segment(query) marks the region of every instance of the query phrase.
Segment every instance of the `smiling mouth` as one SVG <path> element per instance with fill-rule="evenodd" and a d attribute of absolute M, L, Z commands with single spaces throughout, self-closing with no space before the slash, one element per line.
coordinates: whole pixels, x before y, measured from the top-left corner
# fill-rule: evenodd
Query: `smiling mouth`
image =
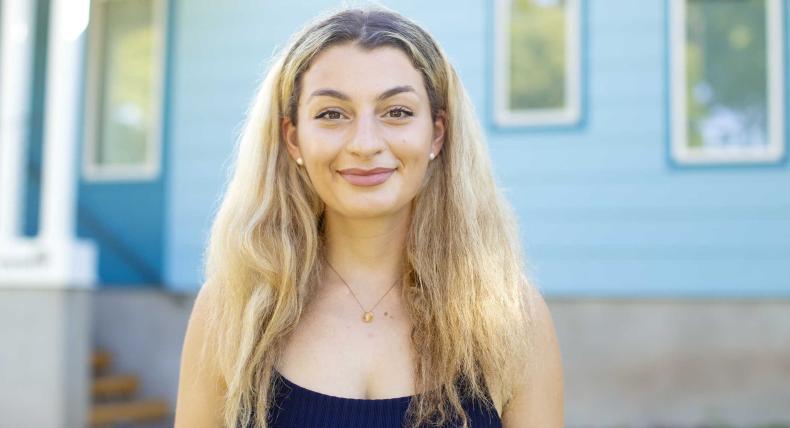
<path fill-rule="evenodd" d="M 368 170 L 353 168 L 338 171 L 343 178 L 353 185 L 366 187 L 379 185 L 383 183 L 394 173 L 395 169 L 391 168 L 376 168 Z"/>

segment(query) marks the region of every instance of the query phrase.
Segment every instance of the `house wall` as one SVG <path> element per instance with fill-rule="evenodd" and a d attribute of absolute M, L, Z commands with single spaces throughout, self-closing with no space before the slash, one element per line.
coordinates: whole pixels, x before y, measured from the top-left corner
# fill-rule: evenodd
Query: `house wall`
<path fill-rule="evenodd" d="M 779 164 L 758 166 L 680 167 L 668 158 L 668 48 L 666 0 L 583 2 L 582 20 L 583 120 L 573 127 L 503 128 L 493 125 L 491 102 L 493 86 L 493 6 L 488 1 L 468 1 L 461 7 L 451 1 L 421 2 L 415 1 L 383 2 L 424 25 L 439 41 L 458 70 L 485 127 L 497 178 L 517 212 L 531 275 L 543 292 L 556 296 L 625 297 L 735 297 L 790 296 L 790 170 L 786 158 Z M 272 52 L 308 19 L 337 2 L 312 0 L 291 5 L 269 2 L 232 2 L 219 7 L 212 1 L 174 1 L 169 145 L 164 280 L 172 290 L 194 290 L 202 283 L 201 260 L 213 212 L 221 195 L 225 169 L 247 108 Z"/>
<path fill-rule="evenodd" d="M 790 303 L 780 298 L 790 295 L 790 173 L 786 159 L 774 166 L 695 168 L 677 167 L 668 160 L 666 6 L 664 0 L 584 2 L 583 121 L 577 126 L 534 129 L 502 129 L 493 125 L 491 114 L 493 15 L 490 2 L 479 0 L 459 4 L 445 0 L 427 3 L 410 0 L 387 3 L 426 26 L 438 39 L 458 69 L 486 128 L 496 176 L 517 210 L 532 276 L 546 295 L 556 326 L 565 370 L 566 426 L 691 426 L 721 424 L 743 426 L 790 421 L 788 406 Z M 166 284 L 166 290 L 145 289 L 139 271 L 108 255 L 100 259 L 102 283 L 131 283 L 130 290 L 98 290 L 93 301 L 93 344 L 113 351 L 117 370 L 141 375 L 141 396 L 164 396 L 175 406 L 181 345 L 194 294 L 203 280 L 200 265 L 212 214 L 222 190 L 226 165 L 244 114 L 271 53 L 302 23 L 335 2 L 312 0 L 286 6 L 284 2 L 212 2 L 208 0 L 170 0 L 170 51 L 165 126 L 165 175 L 150 187 L 80 184 L 80 197 L 90 212 L 96 212 Z M 75 306 L 32 300 L 38 296 L 26 292 L 0 301 L 4 337 L 15 343 L 20 318 L 51 328 L 64 313 L 89 314 L 83 299 Z M 64 344 L 52 339 L 30 352 L 37 367 L 53 367 L 51 344 Z M 25 360 L 15 353 L 0 353 L 8 368 Z M 9 404 L 12 389 L 2 391 Z M 54 420 L 53 413 L 39 415 Z"/>
<path fill-rule="evenodd" d="M 166 236 L 164 232 L 166 203 L 165 182 L 167 175 L 163 171 L 154 177 L 131 179 L 88 179 L 83 172 L 85 162 L 83 155 L 87 143 L 83 137 L 82 150 L 78 159 L 79 165 L 77 235 L 94 241 L 98 247 L 99 265 L 98 277 L 100 287 L 134 287 L 161 284 L 163 280 L 164 249 Z M 95 24 L 89 27 L 85 59 L 86 68 L 100 55 L 96 42 L 99 30 Z M 167 163 L 167 141 L 163 138 L 160 171 L 165 170 Z M 166 106 L 168 102 L 168 90 L 160 94 L 153 94 Z M 84 97 L 82 123 L 86 123 L 85 118 L 88 104 L 94 101 Z M 165 46 L 165 59 L 161 62 L 164 76 L 167 68 L 167 50 Z M 163 114 L 161 133 L 167 130 L 167 115 Z M 83 94 L 88 93 L 87 79 L 83 84 Z M 81 136 L 85 137 L 89 132 L 83 127 Z M 168 87 L 166 78 L 162 87 Z M 94 1 L 93 8 L 99 7 Z"/>
<path fill-rule="evenodd" d="M 774 166 L 681 167 L 669 161 L 667 5 L 665 0 L 583 2 L 582 29 L 583 111 L 580 125 L 532 129 L 496 127 L 492 118 L 493 8 L 488 1 L 423 3 L 416 0 L 386 3 L 424 25 L 438 39 L 458 70 L 484 124 L 497 179 L 516 209 L 532 277 L 546 296 L 557 330 L 565 369 L 566 419 L 568 427 L 613 426 L 753 426 L 775 422 L 790 423 L 787 409 L 790 350 L 787 346 L 790 280 L 790 170 L 786 158 Z M 220 6 L 207 0 L 171 0 L 168 118 L 163 278 L 168 291 L 132 290 L 100 293 L 96 301 L 97 330 L 95 343 L 119 351 L 122 365 L 143 375 L 146 394 L 175 398 L 178 360 L 191 297 L 202 282 L 201 262 L 212 215 L 221 196 L 226 167 L 247 108 L 272 52 L 308 19 L 335 2 L 311 0 L 289 5 L 269 2 L 230 2 Z M 152 318 L 155 325 L 181 326 L 175 329 L 145 328 Z M 156 292 L 158 297 L 135 295 Z"/>
<path fill-rule="evenodd" d="M 76 160 L 79 164 L 77 184 L 77 237 L 91 240 L 98 246 L 99 266 L 98 279 L 101 287 L 132 286 L 161 283 L 164 241 L 163 234 L 165 201 L 164 173 L 152 180 L 132 181 L 88 181 L 82 175 L 82 143 Z M 45 115 L 44 102 L 46 94 L 47 40 L 49 32 L 50 0 L 36 0 L 36 22 L 34 34 L 33 70 L 32 82 L 27 163 L 25 170 L 24 217 L 23 235 L 32 237 L 38 235 L 40 212 L 42 151 Z M 86 66 L 91 53 L 86 50 Z M 79 135 L 84 136 L 84 128 Z"/>
<path fill-rule="evenodd" d="M 84 289 L 25 287 L 15 287 L 6 283 L 0 290 L 0 380 L 0 427 L 17 427 L 30 426 L 60 428 L 82 427 L 87 426 L 91 399 L 90 390 L 90 343 L 92 339 L 93 308 L 93 293 Z"/>

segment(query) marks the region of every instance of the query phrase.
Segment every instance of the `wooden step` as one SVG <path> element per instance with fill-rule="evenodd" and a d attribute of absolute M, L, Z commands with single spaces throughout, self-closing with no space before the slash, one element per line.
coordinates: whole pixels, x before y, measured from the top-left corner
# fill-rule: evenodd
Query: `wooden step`
<path fill-rule="evenodd" d="M 92 367 L 94 373 L 100 373 L 106 371 L 109 367 L 112 361 L 112 357 L 110 353 L 106 351 L 102 350 L 95 350 L 92 355 Z"/>
<path fill-rule="evenodd" d="M 130 397 L 137 391 L 139 384 L 137 376 L 133 375 L 105 375 L 94 378 L 92 385 L 92 394 L 94 399 L 98 399 L 114 397 Z"/>
<path fill-rule="evenodd" d="M 99 426 L 117 423 L 142 422 L 160 420 L 169 416 L 168 403 L 163 400 L 138 400 L 135 401 L 98 404 L 94 404 L 91 409 L 90 420 L 91 426 Z"/>

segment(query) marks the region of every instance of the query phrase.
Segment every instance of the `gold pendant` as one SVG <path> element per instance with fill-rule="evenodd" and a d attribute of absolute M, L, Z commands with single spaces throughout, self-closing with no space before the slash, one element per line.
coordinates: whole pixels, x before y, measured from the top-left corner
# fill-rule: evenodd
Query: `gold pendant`
<path fill-rule="evenodd" d="M 363 318 L 362 318 L 365 323 L 369 323 L 372 322 L 373 318 L 373 316 L 372 312 L 368 312 L 370 311 L 364 313 Z"/>

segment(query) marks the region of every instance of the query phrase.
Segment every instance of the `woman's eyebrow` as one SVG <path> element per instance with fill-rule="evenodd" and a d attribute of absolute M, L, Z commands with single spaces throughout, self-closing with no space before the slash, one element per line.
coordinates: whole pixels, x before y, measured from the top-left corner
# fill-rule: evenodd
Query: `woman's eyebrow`
<path fill-rule="evenodd" d="M 404 85 L 402 86 L 397 86 L 381 93 L 377 98 L 377 101 L 381 101 L 385 99 L 404 92 L 415 92 L 414 88 L 409 85 Z"/>
<path fill-rule="evenodd" d="M 325 96 L 340 99 L 346 101 L 350 100 L 349 96 L 337 90 L 328 88 L 322 88 L 313 92 L 308 99 L 308 101 L 314 97 L 319 96 Z M 404 92 L 417 92 L 409 85 L 403 85 L 401 86 L 397 86 L 387 90 L 380 94 L 376 99 L 377 101 L 381 101 L 385 99 Z"/>

